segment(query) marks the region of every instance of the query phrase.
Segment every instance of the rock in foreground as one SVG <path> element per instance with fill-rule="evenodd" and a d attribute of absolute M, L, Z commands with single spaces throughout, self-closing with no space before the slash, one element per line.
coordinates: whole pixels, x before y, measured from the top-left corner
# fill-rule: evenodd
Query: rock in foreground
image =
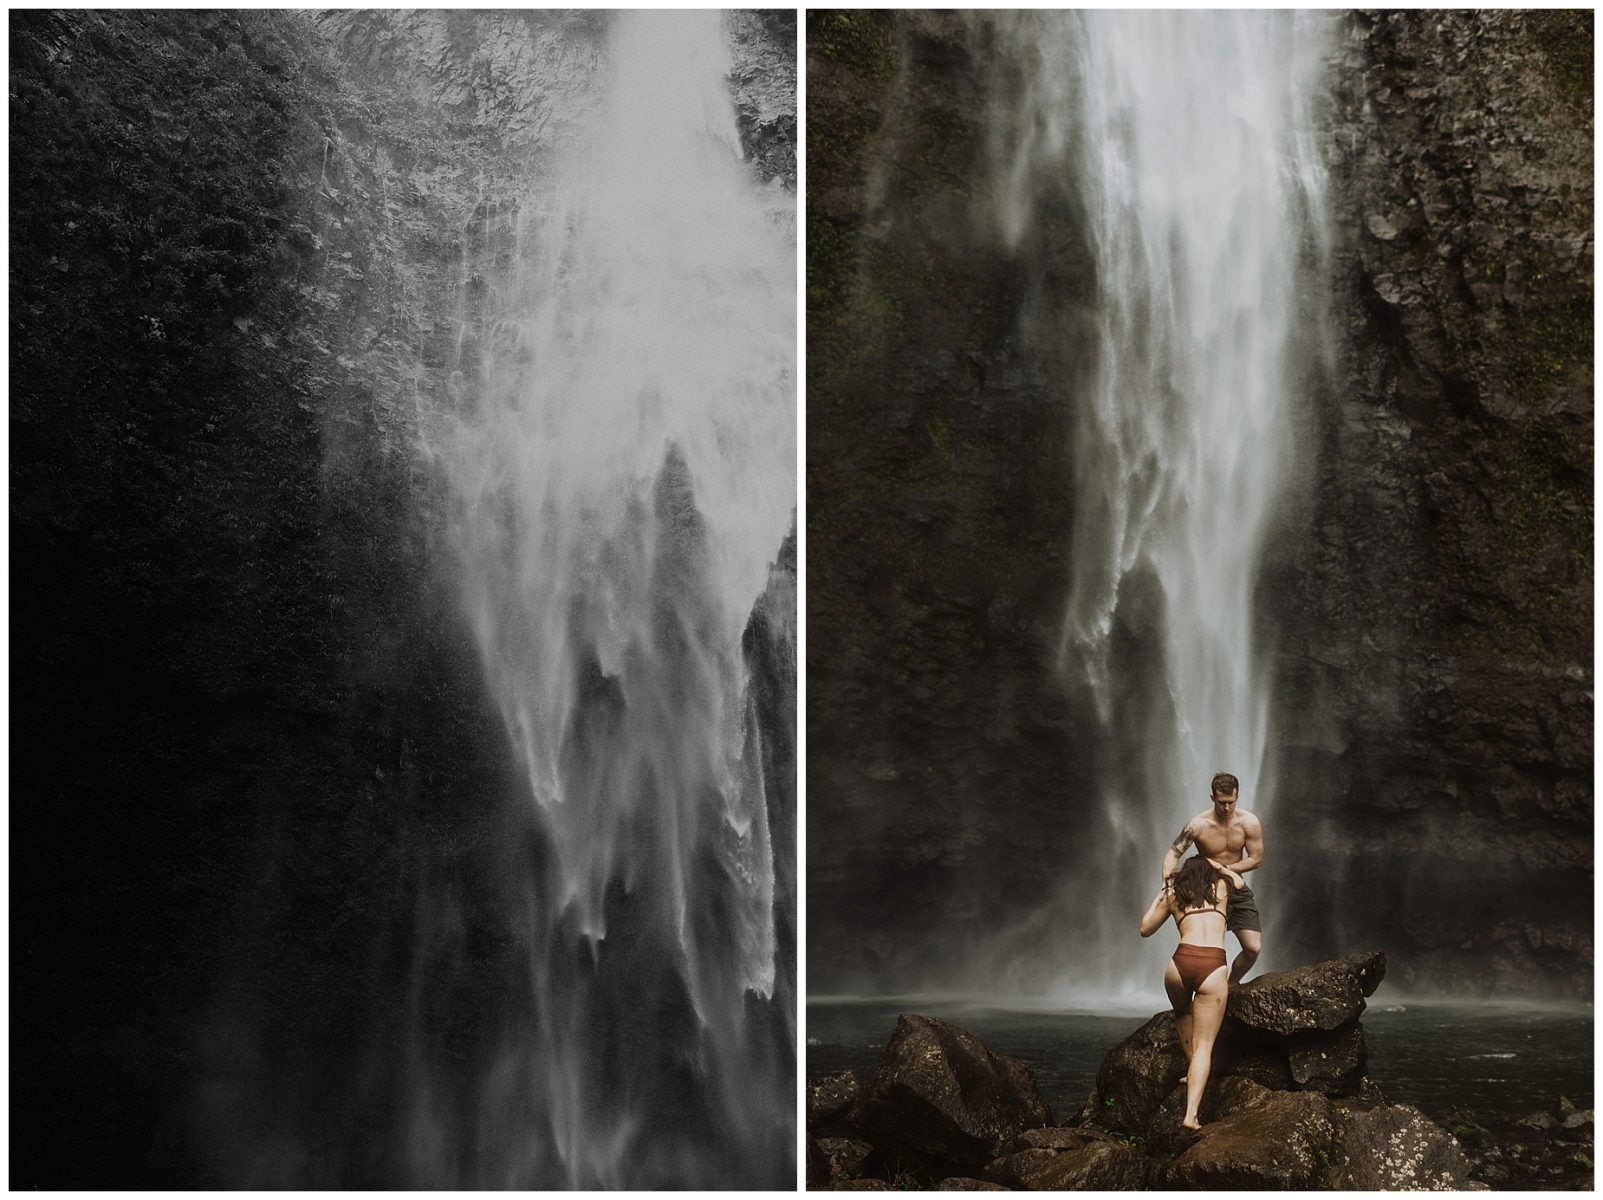
<path fill-rule="evenodd" d="M 1098 1073 L 1096 1088 L 1077 1118 L 1054 1126 L 1027 1067 L 947 1022 L 904 1014 L 857 1104 L 850 1076 L 818 1081 L 810 1090 L 811 1132 L 829 1152 L 828 1183 L 810 1174 L 809 1186 L 856 1190 L 894 1181 L 947 1190 L 1262 1190 L 1328 1188 L 1371 1190 L 1460 1190 L 1485 1188 L 1471 1179 L 1472 1164 L 1454 1137 L 1412 1106 L 1391 1104 L 1366 1073 L 1366 1050 L 1358 1015 L 1386 972 L 1384 955 L 1375 951 L 1261 977 L 1232 994 L 1197 1132 L 1182 1129 L 1185 1063 L 1169 1012 L 1159 1013 L 1108 1053 Z"/>
<path fill-rule="evenodd" d="M 991 1051 L 969 1032 L 933 1018 L 903 1014 L 868 1085 L 863 1103 L 862 1130 L 876 1145 L 908 1150 L 941 1162 L 975 1167 L 995 1159 L 1021 1131 L 1051 1124 L 1051 1115 L 1036 1087 L 1032 1071 L 1017 1059 Z"/>

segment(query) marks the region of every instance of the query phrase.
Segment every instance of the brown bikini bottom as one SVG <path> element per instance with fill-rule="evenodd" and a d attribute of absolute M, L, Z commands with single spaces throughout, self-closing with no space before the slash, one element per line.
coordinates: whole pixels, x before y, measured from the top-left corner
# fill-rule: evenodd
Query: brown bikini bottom
<path fill-rule="evenodd" d="M 1226 953 L 1222 947 L 1204 947 L 1181 942 L 1172 956 L 1183 984 L 1192 994 L 1196 992 L 1211 973 L 1226 964 Z"/>

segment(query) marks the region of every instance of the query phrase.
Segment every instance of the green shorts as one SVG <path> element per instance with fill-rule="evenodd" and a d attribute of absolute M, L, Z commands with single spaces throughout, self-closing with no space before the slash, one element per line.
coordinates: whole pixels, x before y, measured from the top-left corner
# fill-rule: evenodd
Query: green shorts
<path fill-rule="evenodd" d="M 1232 888 L 1229 893 L 1226 914 L 1228 931 L 1237 932 L 1242 930 L 1261 931 L 1261 920 L 1254 895 L 1249 885 L 1239 889 Z"/>

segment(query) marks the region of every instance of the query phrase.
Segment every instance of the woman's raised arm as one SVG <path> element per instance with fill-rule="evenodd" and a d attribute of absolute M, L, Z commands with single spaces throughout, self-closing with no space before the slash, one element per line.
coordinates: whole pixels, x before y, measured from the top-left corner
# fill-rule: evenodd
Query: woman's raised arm
<path fill-rule="evenodd" d="M 1166 884 L 1158 892 L 1140 922 L 1140 933 L 1142 937 L 1149 937 L 1164 925 L 1169 915 L 1169 889 Z"/>

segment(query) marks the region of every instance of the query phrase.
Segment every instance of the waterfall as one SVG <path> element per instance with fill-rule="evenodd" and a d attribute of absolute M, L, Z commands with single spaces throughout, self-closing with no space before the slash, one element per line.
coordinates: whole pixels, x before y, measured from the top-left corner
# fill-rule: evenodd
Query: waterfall
<path fill-rule="evenodd" d="M 793 1152 L 793 1097 L 783 1044 L 794 1028 L 780 955 L 775 868 L 757 714 L 741 638 L 793 520 L 795 444 L 794 201 L 782 189 L 757 187 L 743 162 L 727 79 L 731 62 L 718 12 L 620 13 L 612 24 L 603 91 L 582 137 L 531 189 L 519 213 L 509 269 L 496 276 L 491 247 L 472 271 L 491 280 L 481 329 L 466 339 L 454 411 L 431 424 L 426 449 L 446 477 L 454 504 L 453 559 L 488 683 L 527 784 L 532 849 L 520 880 L 527 967 L 525 1012 L 509 1026 L 502 1063 L 478 1098 L 488 1137 L 523 1147 L 472 1186 L 785 1186 Z M 421 1130 L 436 1118 L 425 1099 L 415 1120 Z"/>
<path fill-rule="evenodd" d="M 1140 948 L 1128 931 L 1156 885 L 1160 857 L 1186 818 L 1206 807 L 1209 779 L 1219 769 L 1240 776 L 1242 806 L 1266 815 L 1267 846 L 1274 850 L 1268 729 L 1270 673 L 1254 626 L 1253 598 L 1265 536 L 1284 501 L 1298 448 L 1294 422 L 1298 373 L 1310 343 L 1307 294 L 1325 257 L 1324 174 L 1313 130 L 1328 21 L 1316 13 L 1128 11 L 1018 15 L 1000 25 L 1002 51 L 1023 82 L 993 118 L 998 225 L 1008 245 L 1024 243 L 1042 190 L 1071 174 L 1096 268 L 1096 307 L 1086 322 L 1091 363 L 1070 401 L 1074 496 L 1072 572 L 1057 655 L 1067 678 L 1087 686 L 1102 733 L 1100 845 L 1075 892 L 1098 897 L 1106 910 L 1089 909 L 1092 945 L 1077 948 L 1073 991 L 1149 990 L 1159 948 Z M 1268 857 L 1260 885 L 1288 868 Z M 1119 657 L 1125 634 L 1139 643 L 1136 652 Z M 1142 669 L 1162 678 L 1142 687 Z"/>

